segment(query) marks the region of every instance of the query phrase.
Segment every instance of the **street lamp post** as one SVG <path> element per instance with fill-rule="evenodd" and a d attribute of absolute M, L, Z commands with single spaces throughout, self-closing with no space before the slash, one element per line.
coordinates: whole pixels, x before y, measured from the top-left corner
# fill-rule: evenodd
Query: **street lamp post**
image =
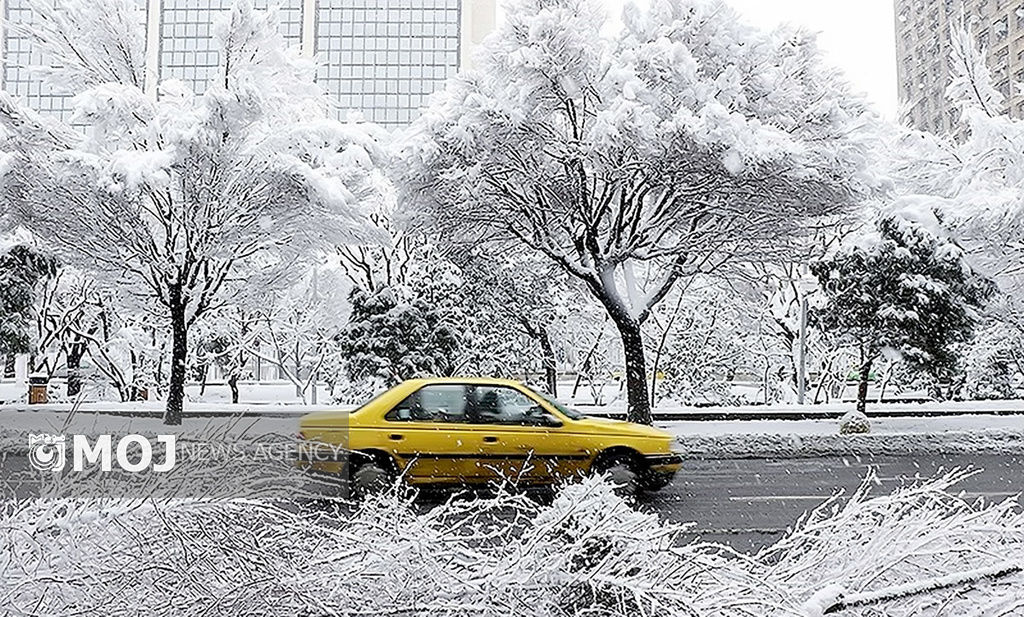
<path fill-rule="evenodd" d="M 817 280 L 812 276 L 806 273 L 796 282 L 800 299 L 800 313 L 798 359 L 797 392 L 797 402 L 801 405 L 805 404 L 806 382 L 806 343 L 808 312 L 808 295 L 817 287 Z"/>

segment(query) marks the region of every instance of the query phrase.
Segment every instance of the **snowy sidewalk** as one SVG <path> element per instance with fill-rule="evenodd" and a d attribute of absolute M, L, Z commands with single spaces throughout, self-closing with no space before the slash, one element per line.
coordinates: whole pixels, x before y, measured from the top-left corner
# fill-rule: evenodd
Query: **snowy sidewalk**
<path fill-rule="evenodd" d="M 735 458 L 803 458 L 844 455 L 883 456 L 960 454 L 991 454 L 1024 455 L 1024 417 L 1013 415 L 961 415 L 939 417 L 907 417 L 875 418 L 871 420 L 871 433 L 860 435 L 839 435 L 836 420 L 683 421 L 655 422 L 661 427 L 675 434 L 688 457 L 710 459 Z"/>
<path fill-rule="evenodd" d="M 835 419 L 854 408 L 854 403 L 832 403 L 817 405 L 791 405 L 694 407 L 676 406 L 655 408 L 652 413 L 656 421 L 697 421 L 704 422 L 777 420 L 782 421 Z M 1024 416 L 1024 400 L 996 400 L 992 401 L 952 401 L 946 402 L 869 404 L 867 413 L 870 418 L 928 417 L 939 418 L 966 415 Z M 351 410 L 356 406 L 332 404 L 308 405 L 275 402 L 234 404 L 217 402 L 185 402 L 185 416 L 196 418 L 225 417 L 261 417 L 294 418 L 313 411 L 330 410 Z M 79 413 L 99 414 L 141 418 L 162 418 L 164 404 L 160 402 L 90 402 L 79 404 Z M 18 403 L 0 405 L 0 412 L 13 411 L 28 413 L 69 413 L 73 406 L 69 403 L 37 405 Z M 581 412 L 598 417 L 625 418 L 625 409 L 622 405 L 608 406 L 576 405 Z"/>

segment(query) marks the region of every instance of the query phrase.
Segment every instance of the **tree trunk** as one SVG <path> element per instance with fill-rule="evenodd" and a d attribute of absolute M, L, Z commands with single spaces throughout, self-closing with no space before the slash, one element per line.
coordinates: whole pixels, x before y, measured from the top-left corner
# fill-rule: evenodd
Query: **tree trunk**
<path fill-rule="evenodd" d="M 648 425 L 652 424 L 652 418 L 649 394 L 646 381 L 646 365 L 640 324 L 635 320 L 626 316 L 620 316 L 614 320 L 619 331 L 623 348 L 625 360 L 627 398 L 628 402 L 627 411 L 627 419 L 631 422 Z"/>
<path fill-rule="evenodd" d="M 238 404 L 239 400 L 239 395 L 238 382 L 239 378 L 238 375 L 233 373 L 227 380 L 228 385 L 231 391 L 232 404 Z"/>
<path fill-rule="evenodd" d="M 866 404 L 870 372 L 873 360 L 869 355 L 862 363 L 859 370 L 859 377 L 857 394 L 856 411 L 864 413 L 866 409 Z"/>
<path fill-rule="evenodd" d="M 86 344 L 76 337 L 76 340 L 71 344 L 67 354 L 67 394 L 68 398 L 74 398 L 82 391 L 81 361 L 86 351 Z"/>
<path fill-rule="evenodd" d="M 181 425 L 182 418 L 187 360 L 187 337 L 186 306 L 180 300 L 180 290 L 176 290 L 178 298 L 174 298 L 175 293 L 172 289 L 172 300 L 170 308 L 172 331 L 172 348 L 170 378 L 167 403 L 163 422 L 167 425 Z"/>
<path fill-rule="evenodd" d="M 197 374 L 200 380 L 200 387 L 199 396 L 202 397 L 204 396 L 207 385 L 208 380 L 207 376 L 209 371 L 209 365 L 204 362 L 197 367 Z"/>
<path fill-rule="evenodd" d="M 551 397 L 557 397 L 557 360 L 549 334 L 545 326 L 538 327 L 539 341 L 543 354 L 543 364 L 545 375 L 545 381 L 548 392 Z"/>

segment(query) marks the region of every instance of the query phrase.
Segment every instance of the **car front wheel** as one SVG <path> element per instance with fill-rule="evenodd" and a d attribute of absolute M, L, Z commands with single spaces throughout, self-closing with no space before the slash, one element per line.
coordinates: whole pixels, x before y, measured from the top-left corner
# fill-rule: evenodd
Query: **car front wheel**
<path fill-rule="evenodd" d="M 623 497 L 634 497 L 640 490 L 640 473 L 636 460 L 631 456 L 620 454 L 597 460 L 593 468 L 595 473 L 604 475 L 616 488 L 616 492 Z"/>

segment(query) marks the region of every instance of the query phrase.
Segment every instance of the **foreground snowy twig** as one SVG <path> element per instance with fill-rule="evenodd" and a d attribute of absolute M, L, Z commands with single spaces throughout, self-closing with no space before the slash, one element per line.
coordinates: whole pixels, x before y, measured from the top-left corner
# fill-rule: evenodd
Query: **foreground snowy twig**
<path fill-rule="evenodd" d="M 806 517 L 784 540 L 754 556 L 739 555 L 722 546 L 682 541 L 683 526 L 665 523 L 655 515 L 634 510 L 599 479 L 564 487 L 550 505 L 540 505 L 520 494 L 499 493 L 492 498 L 454 499 L 430 509 L 396 489 L 356 508 L 332 502 L 304 506 L 253 500 L 32 500 L 7 503 L 0 513 L 0 603 L 11 615 L 105 614 L 114 616 L 252 614 L 268 615 L 619 616 L 819 616 L 842 599 L 843 615 L 957 615 L 994 605 L 1005 615 L 1021 614 L 1007 598 L 1024 597 L 1024 579 L 1008 565 L 1024 560 L 1024 521 L 1014 501 L 993 505 L 967 502 L 949 490 L 965 473 L 952 474 L 881 497 L 868 496 L 868 482 L 844 504 L 833 500 Z"/>

